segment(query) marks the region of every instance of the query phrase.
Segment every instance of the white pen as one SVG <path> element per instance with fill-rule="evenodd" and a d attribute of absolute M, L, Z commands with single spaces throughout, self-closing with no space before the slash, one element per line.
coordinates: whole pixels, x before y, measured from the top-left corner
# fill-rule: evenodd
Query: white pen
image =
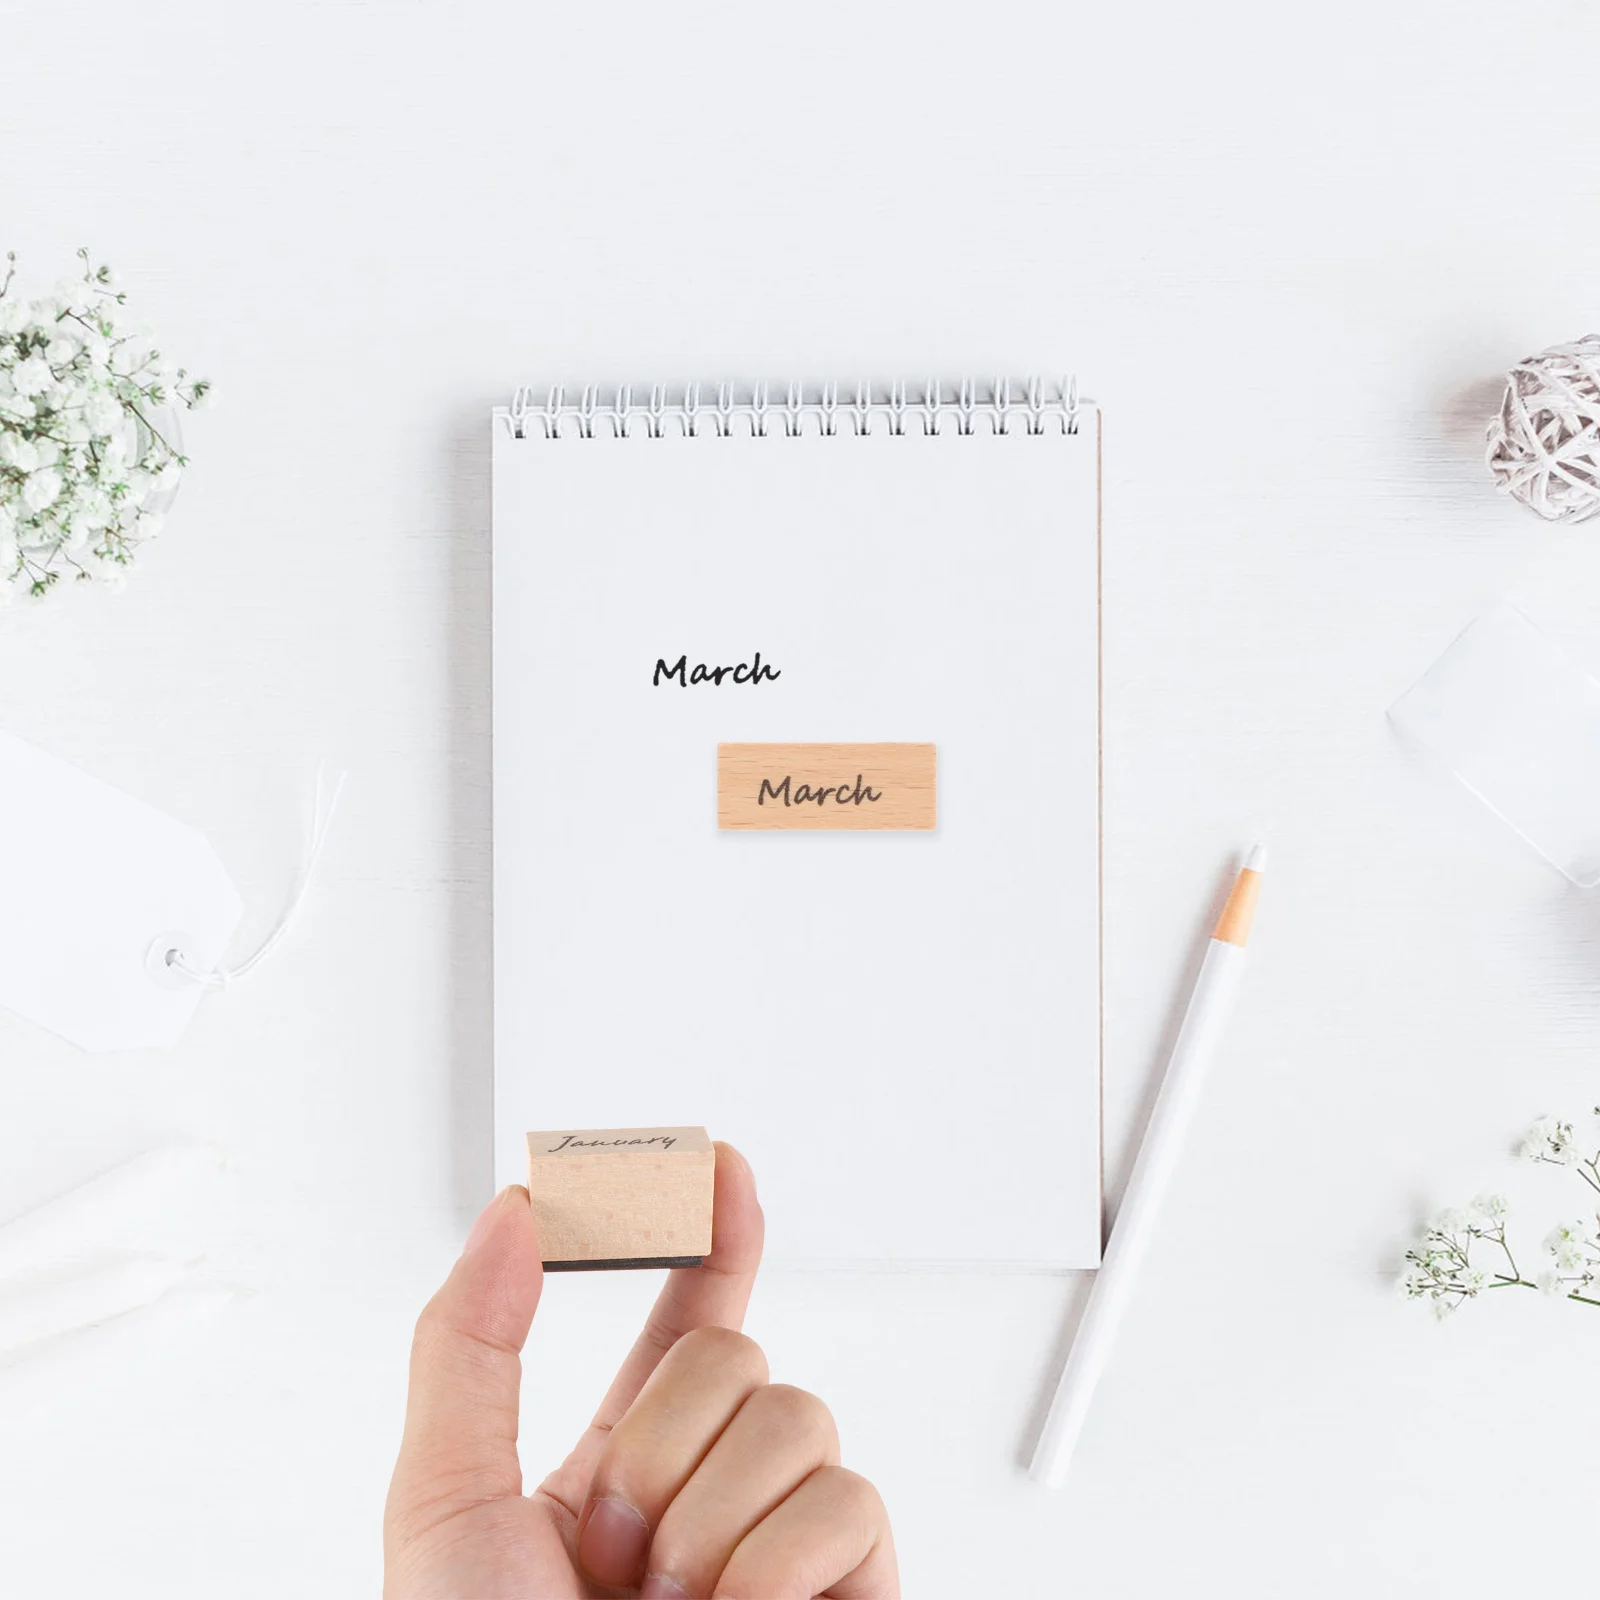
<path fill-rule="evenodd" d="M 1232 1007 L 1247 960 L 1246 949 L 1266 859 L 1265 846 L 1257 845 L 1249 854 L 1215 928 L 1080 1325 L 1033 1456 L 1029 1477 L 1054 1489 L 1064 1484 L 1075 1448 L 1149 1244 L 1157 1216 L 1190 1125 L 1206 1071 Z"/>

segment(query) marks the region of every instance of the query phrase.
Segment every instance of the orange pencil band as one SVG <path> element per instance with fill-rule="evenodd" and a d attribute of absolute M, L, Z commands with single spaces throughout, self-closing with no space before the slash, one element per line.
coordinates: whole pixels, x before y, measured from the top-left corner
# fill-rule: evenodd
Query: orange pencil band
<path fill-rule="evenodd" d="M 1262 882 L 1262 874 L 1259 868 L 1248 864 L 1237 875 L 1234 885 L 1213 932 L 1212 938 L 1241 947 L 1247 946 Z"/>

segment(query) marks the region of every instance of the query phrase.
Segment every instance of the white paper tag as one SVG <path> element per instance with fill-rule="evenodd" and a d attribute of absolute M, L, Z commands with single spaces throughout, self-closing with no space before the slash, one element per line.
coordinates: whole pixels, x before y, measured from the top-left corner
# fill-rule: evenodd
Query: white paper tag
<path fill-rule="evenodd" d="M 168 966 L 167 952 L 177 950 L 190 970 L 206 974 L 217 967 L 242 913 L 241 899 L 206 838 L 195 829 L 13 736 L 0 731 L 0 836 L 9 842 L 0 855 L 0 1004 L 90 1052 L 172 1045 L 180 1038 L 205 989 Z"/>

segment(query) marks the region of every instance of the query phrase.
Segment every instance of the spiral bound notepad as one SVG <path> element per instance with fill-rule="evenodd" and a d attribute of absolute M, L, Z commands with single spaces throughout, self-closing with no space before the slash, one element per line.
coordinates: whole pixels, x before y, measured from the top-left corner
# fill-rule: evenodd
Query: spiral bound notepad
<path fill-rule="evenodd" d="M 699 1124 L 751 1158 L 766 1211 L 769 1259 L 789 1262 L 1093 1266 L 1100 1250 L 1099 413 L 1069 383 L 526 390 L 493 414 L 496 1137 L 498 1181 L 522 1181 L 527 1129 Z"/>

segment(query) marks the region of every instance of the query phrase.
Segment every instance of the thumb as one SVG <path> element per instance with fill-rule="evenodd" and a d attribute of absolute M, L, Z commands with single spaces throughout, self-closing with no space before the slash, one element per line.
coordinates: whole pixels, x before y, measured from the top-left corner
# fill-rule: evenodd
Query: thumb
<path fill-rule="evenodd" d="M 418 1319 L 411 1357 L 409 1392 L 404 1433 L 389 1496 L 388 1518 L 404 1521 L 425 1512 L 430 1526 L 474 1504 L 521 1494 L 521 1477 L 516 1447 L 522 1348 L 541 1294 L 543 1270 L 527 1189 L 515 1185 L 500 1192 L 477 1219 L 459 1261 Z"/>

